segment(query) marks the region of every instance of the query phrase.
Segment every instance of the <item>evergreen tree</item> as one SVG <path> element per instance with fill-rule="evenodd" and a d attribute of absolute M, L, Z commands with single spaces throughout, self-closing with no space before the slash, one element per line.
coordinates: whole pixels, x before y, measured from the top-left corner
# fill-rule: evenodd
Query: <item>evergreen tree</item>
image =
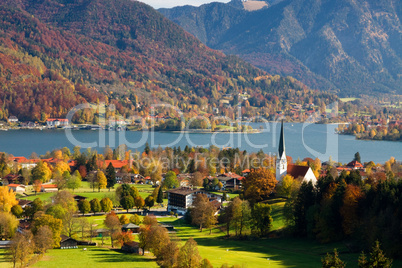
<path fill-rule="evenodd" d="M 150 151 L 150 148 L 148 142 L 145 144 L 144 152 L 148 155 Z"/>
<path fill-rule="evenodd" d="M 109 164 L 106 170 L 107 186 L 107 187 L 109 190 L 109 192 L 111 188 L 113 188 L 117 181 L 116 180 L 116 174 L 115 169 L 112 164 L 113 163 L 109 163 Z"/>
<path fill-rule="evenodd" d="M 195 162 L 194 159 L 191 159 L 191 160 L 188 166 L 188 173 L 192 173 L 191 174 L 195 172 L 196 168 L 195 166 Z"/>
<path fill-rule="evenodd" d="M 327 253 L 327 256 L 321 260 L 323 268 L 343 268 L 347 265 L 339 258 L 339 255 L 336 249 L 334 249 L 334 255 Z"/>
<path fill-rule="evenodd" d="M 354 159 L 353 160 L 361 163 L 361 159 L 360 154 L 359 152 L 356 152 L 354 156 Z"/>
<path fill-rule="evenodd" d="M 364 252 L 360 255 L 358 262 L 359 268 L 387 268 L 391 267 L 392 263 L 392 260 L 386 257 L 381 248 L 380 249 L 380 244 L 378 240 L 377 240 L 374 245 L 371 252 L 370 253 L 370 258 L 366 259 Z"/>
<path fill-rule="evenodd" d="M 157 198 L 157 202 L 158 204 L 162 204 L 163 202 L 163 191 L 161 186 L 160 185 Z"/>

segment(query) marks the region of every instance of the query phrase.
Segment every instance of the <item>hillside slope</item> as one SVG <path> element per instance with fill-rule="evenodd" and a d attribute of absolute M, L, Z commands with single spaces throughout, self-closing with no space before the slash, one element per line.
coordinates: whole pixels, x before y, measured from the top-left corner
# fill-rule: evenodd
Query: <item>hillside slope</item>
<path fill-rule="evenodd" d="M 273 98 L 282 102 L 290 101 L 290 96 L 297 96 L 296 100 L 302 100 L 309 96 L 327 101 L 336 99 L 333 95 L 323 94 L 308 90 L 306 86 L 292 78 L 272 76 L 233 56 L 228 56 L 207 47 L 191 35 L 150 7 L 140 2 L 125 0 L 46 0 L 42 1 L 26 0 L 4 0 L 0 6 L 0 120 L 16 114 L 22 120 L 44 120 L 48 117 L 64 116 L 71 107 L 82 102 L 95 102 L 104 100 L 109 104 L 115 104 L 118 113 L 124 116 L 137 115 L 143 116 L 148 114 L 151 106 L 162 101 L 179 107 L 193 116 L 203 112 L 211 112 L 213 107 L 221 106 L 219 100 L 226 94 L 248 93 L 251 105 L 257 107 L 266 107 L 264 113 L 268 113 L 268 104 Z M 95 122 L 94 115 L 82 113 L 79 122 Z M 233 113 L 231 107 L 222 107 L 224 114 Z M 271 111 L 279 107 L 276 101 Z M 295 90 L 301 93 L 296 95 Z"/>
<path fill-rule="evenodd" d="M 205 36 L 214 36 L 203 41 L 210 47 L 221 50 L 226 53 L 238 55 L 249 62 L 271 73 L 293 76 L 314 88 L 327 89 L 340 89 L 340 95 L 357 95 L 363 92 L 373 94 L 385 92 L 402 94 L 402 49 L 401 2 L 396 0 L 375 1 L 371 0 L 342 0 L 338 1 L 324 0 L 284 0 L 268 8 L 252 12 L 234 11 L 230 3 L 219 7 L 227 12 L 222 19 L 229 20 L 225 25 L 231 25 L 221 32 L 222 26 L 218 24 L 211 28 L 199 23 L 195 24 L 201 29 L 193 30 L 191 19 L 203 20 L 204 9 L 213 4 L 206 5 L 189 11 L 181 7 L 159 11 L 196 36 L 200 32 L 205 31 Z M 220 13 L 215 13 L 214 21 L 220 21 Z"/>

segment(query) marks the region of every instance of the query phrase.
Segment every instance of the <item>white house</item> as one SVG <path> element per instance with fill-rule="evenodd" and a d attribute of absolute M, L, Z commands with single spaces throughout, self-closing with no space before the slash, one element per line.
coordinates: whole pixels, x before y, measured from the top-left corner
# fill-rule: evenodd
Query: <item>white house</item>
<path fill-rule="evenodd" d="M 222 196 L 207 192 L 203 190 L 198 189 L 194 189 L 187 187 L 180 187 L 182 188 L 173 189 L 168 191 L 168 204 L 167 211 L 172 211 L 182 215 L 186 213 L 187 209 L 191 207 L 194 199 L 197 194 L 203 194 L 207 195 L 211 202 L 215 200 L 221 202 L 222 200 Z"/>
<path fill-rule="evenodd" d="M 58 190 L 58 186 L 54 184 L 42 184 L 41 187 L 41 192 L 57 192 Z"/>
<path fill-rule="evenodd" d="M 25 186 L 20 184 L 10 184 L 9 183 L 8 188 L 16 193 L 24 193 L 25 191 Z"/>
<path fill-rule="evenodd" d="M 69 124 L 69 120 L 67 119 L 63 119 L 49 118 L 48 120 L 47 118 L 46 124 L 47 122 L 47 127 L 50 128 L 54 128 L 60 126 L 68 126 Z"/>
<path fill-rule="evenodd" d="M 12 123 L 17 123 L 19 121 L 17 117 L 15 116 L 10 116 L 8 119 L 9 122 Z"/>

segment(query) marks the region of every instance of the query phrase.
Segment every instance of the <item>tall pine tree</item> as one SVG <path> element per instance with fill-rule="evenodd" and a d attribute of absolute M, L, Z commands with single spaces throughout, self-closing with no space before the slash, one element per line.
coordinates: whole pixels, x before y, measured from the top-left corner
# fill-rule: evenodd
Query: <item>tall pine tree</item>
<path fill-rule="evenodd" d="M 112 189 L 116 183 L 116 174 L 115 169 L 112 164 L 113 163 L 109 163 L 109 164 L 106 170 L 107 186 L 110 192 L 111 187 Z"/>
<path fill-rule="evenodd" d="M 157 198 L 157 202 L 158 204 L 162 204 L 163 202 L 163 191 L 161 186 L 159 186 L 159 189 Z"/>

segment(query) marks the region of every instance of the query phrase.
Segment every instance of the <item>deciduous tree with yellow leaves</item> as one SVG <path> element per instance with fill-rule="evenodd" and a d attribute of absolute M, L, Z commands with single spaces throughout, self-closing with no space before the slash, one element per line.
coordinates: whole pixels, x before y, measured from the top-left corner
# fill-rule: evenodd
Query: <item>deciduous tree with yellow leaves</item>
<path fill-rule="evenodd" d="M 14 191 L 10 191 L 10 190 L 7 186 L 3 186 L 1 187 L 0 188 L 0 212 L 10 212 L 11 208 L 15 205 L 18 204 L 18 201 L 16 200 Z"/>

